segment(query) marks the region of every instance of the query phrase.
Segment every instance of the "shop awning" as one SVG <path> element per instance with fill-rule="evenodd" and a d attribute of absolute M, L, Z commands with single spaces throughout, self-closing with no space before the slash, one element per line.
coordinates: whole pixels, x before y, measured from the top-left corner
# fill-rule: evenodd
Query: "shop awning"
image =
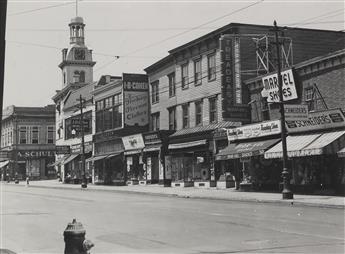
<path fill-rule="evenodd" d="M 163 144 L 160 143 L 156 144 L 146 145 L 144 149 L 142 150 L 145 152 L 151 152 L 160 151 L 162 145 Z"/>
<path fill-rule="evenodd" d="M 63 157 L 62 157 L 57 160 L 53 163 L 48 165 L 50 167 L 58 166 L 58 165 L 63 163 L 63 161 L 69 156 L 65 156 Z"/>
<path fill-rule="evenodd" d="M 198 146 L 205 145 L 207 144 L 207 140 L 206 139 L 204 140 L 200 140 L 189 142 L 180 143 L 174 144 L 169 144 L 168 148 L 171 149 L 180 149 L 192 147 Z"/>
<path fill-rule="evenodd" d="M 107 157 L 107 155 L 101 155 L 99 156 L 94 156 L 87 159 L 86 160 L 85 162 L 95 161 L 103 159 Z"/>
<path fill-rule="evenodd" d="M 116 156 L 120 155 L 122 152 L 123 151 L 115 153 L 114 153 L 107 156 L 107 159 L 109 159 Z"/>
<path fill-rule="evenodd" d="M 0 162 L 0 168 L 5 167 L 7 164 L 8 166 L 9 160 L 6 161 L 4 161 Z"/>
<path fill-rule="evenodd" d="M 345 157 L 345 146 L 344 148 L 337 152 L 339 158 L 340 157 Z"/>
<path fill-rule="evenodd" d="M 80 155 L 81 154 L 71 154 L 68 158 L 63 161 L 63 164 L 66 164 L 72 161 Z"/>
<path fill-rule="evenodd" d="M 264 154 L 264 152 L 278 142 L 279 142 L 280 139 L 269 139 L 271 140 L 266 140 L 260 141 L 250 142 L 235 144 L 231 144 L 227 147 L 219 152 L 216 156 L 216 160 L 224 160 L 240 158 L 249 157 L 260 155 Z"/>
<path fill-rule="evenodd" d="M 288 157 L 299 157 L 316 155 L 327 154 L 334 154 L 338 151 L 345 146 L 345 131 L 336 131 L 334 132 L 324 133 L 288 136 L 286 141 L 287 143 L 287 151 Z M 267 151 L 264 155 L 266 159 L 277 158 L 282 158 L 282 142 L 280 142 Z"/>

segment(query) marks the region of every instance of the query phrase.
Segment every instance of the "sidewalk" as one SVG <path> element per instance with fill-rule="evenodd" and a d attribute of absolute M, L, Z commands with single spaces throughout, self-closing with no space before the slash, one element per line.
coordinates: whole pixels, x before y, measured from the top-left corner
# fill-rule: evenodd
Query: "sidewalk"
<path fill-rule="evenodd" d="M 158 185 L 113 186 L 109 186 L 88 184 L 87 190 L 94 191 L 108 191 L 115 192 L 136 193 L 165 196 L 172 196 L 184 198 L 190 198 L 209 199 L 233 201 L 253 202 L 274 203 L 278 203 L 288 205 L 298 205 L 320 207 L 345 208 L 345 197 L 333 196 L 305 195 L 294 195 L 294 200 L 282 200 L 282 193 L 243 192 L 241 192 L 234 189 L 199 188 L 191 187 L 165 187 Z M 64 184 L 55 180 L 43 180 L 41 181 L 31 181 L 29 187 L 44 188 L 67 189 L 71 189 L 80 190 L 82 186 L 73 184 Z M 24 186 L 27 184 L 23 181 L 18 184 L 10 183 L 4 183 L 6 184 Z"/>

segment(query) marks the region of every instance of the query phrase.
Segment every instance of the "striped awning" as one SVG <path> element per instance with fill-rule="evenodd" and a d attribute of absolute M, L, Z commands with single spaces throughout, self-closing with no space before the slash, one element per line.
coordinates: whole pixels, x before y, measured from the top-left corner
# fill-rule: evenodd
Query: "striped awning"
<path fill-rule="evenodd" d="M 196 141 L 188 142 L 172 144 L 169 144 L 168 148 L 171 149 L 180 149 L 192 147 L 198 146 L 205 145 L 207 144 L 207 140 L 198 140 Z"/>
<path fill-rule="evenodd" d="M 287 151 L 288 157 L 298 157 L 318 155 L 325 154 L 334 154 L 338 152 L 341 148 L 345 146 L 345 131 L 336 131 L 332 132 L 302 135 L 288 136 L 286 140 L 287 146 Z M 282 149 L 282 142 L 280 142 L 264 153 L 265 159 L 279 158 L 283 158 Z"/>
<path fill-rule="evenodd" d="M 269 148 L 276 144 L 281 139 L 268 139 L 270 140 L 266 140 L 247 142 L 236 144 L 231 144 L 227 147 L 219 152 L 216 156 L 216 160 L 225 160 L 250 157 L 261 155 Z"/>

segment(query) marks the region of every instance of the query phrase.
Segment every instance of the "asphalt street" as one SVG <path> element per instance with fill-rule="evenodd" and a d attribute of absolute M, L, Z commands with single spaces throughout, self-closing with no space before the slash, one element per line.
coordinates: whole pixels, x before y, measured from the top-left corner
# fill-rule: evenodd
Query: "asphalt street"
<path fill-rule="evenodd" d="M 63 232 L 69 222 L 74 218 L 81 222 L 86 230 L 86 238 L 96 244 L 91 253 L 344 253 L 344 209 L 293 206 L 248 202 L 241 202 L 156 196 L 152 195 L 123 193 L 100 192 L 88 190 L 44 189 L 10 185 L 1 185 L 1 239 L 0 248 L 9 249 L 18 253 L 63 253 L 64 247 Z"/>

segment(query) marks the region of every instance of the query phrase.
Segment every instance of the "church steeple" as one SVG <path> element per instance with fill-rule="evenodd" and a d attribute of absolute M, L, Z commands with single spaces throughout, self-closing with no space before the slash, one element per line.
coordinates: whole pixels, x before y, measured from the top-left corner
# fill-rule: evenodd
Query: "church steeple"
<path fill-rule="evenodd" d="M 85 44 L 85 37 L 84 31 L 85 25 L 82 17 L 77 16 L 72 19 L 69 25 L 70 31 L 70 47 L 62 50 L 62 61 L 59 65 L 62 71 L 62 87 L 72 84 L 84 85 L 93 82 L 93 67 L 95 63 L 92 59 L 92 50 L 87 48 Z M 76 3 L 76 10 L 77 8 L 77 1 Z"/>

